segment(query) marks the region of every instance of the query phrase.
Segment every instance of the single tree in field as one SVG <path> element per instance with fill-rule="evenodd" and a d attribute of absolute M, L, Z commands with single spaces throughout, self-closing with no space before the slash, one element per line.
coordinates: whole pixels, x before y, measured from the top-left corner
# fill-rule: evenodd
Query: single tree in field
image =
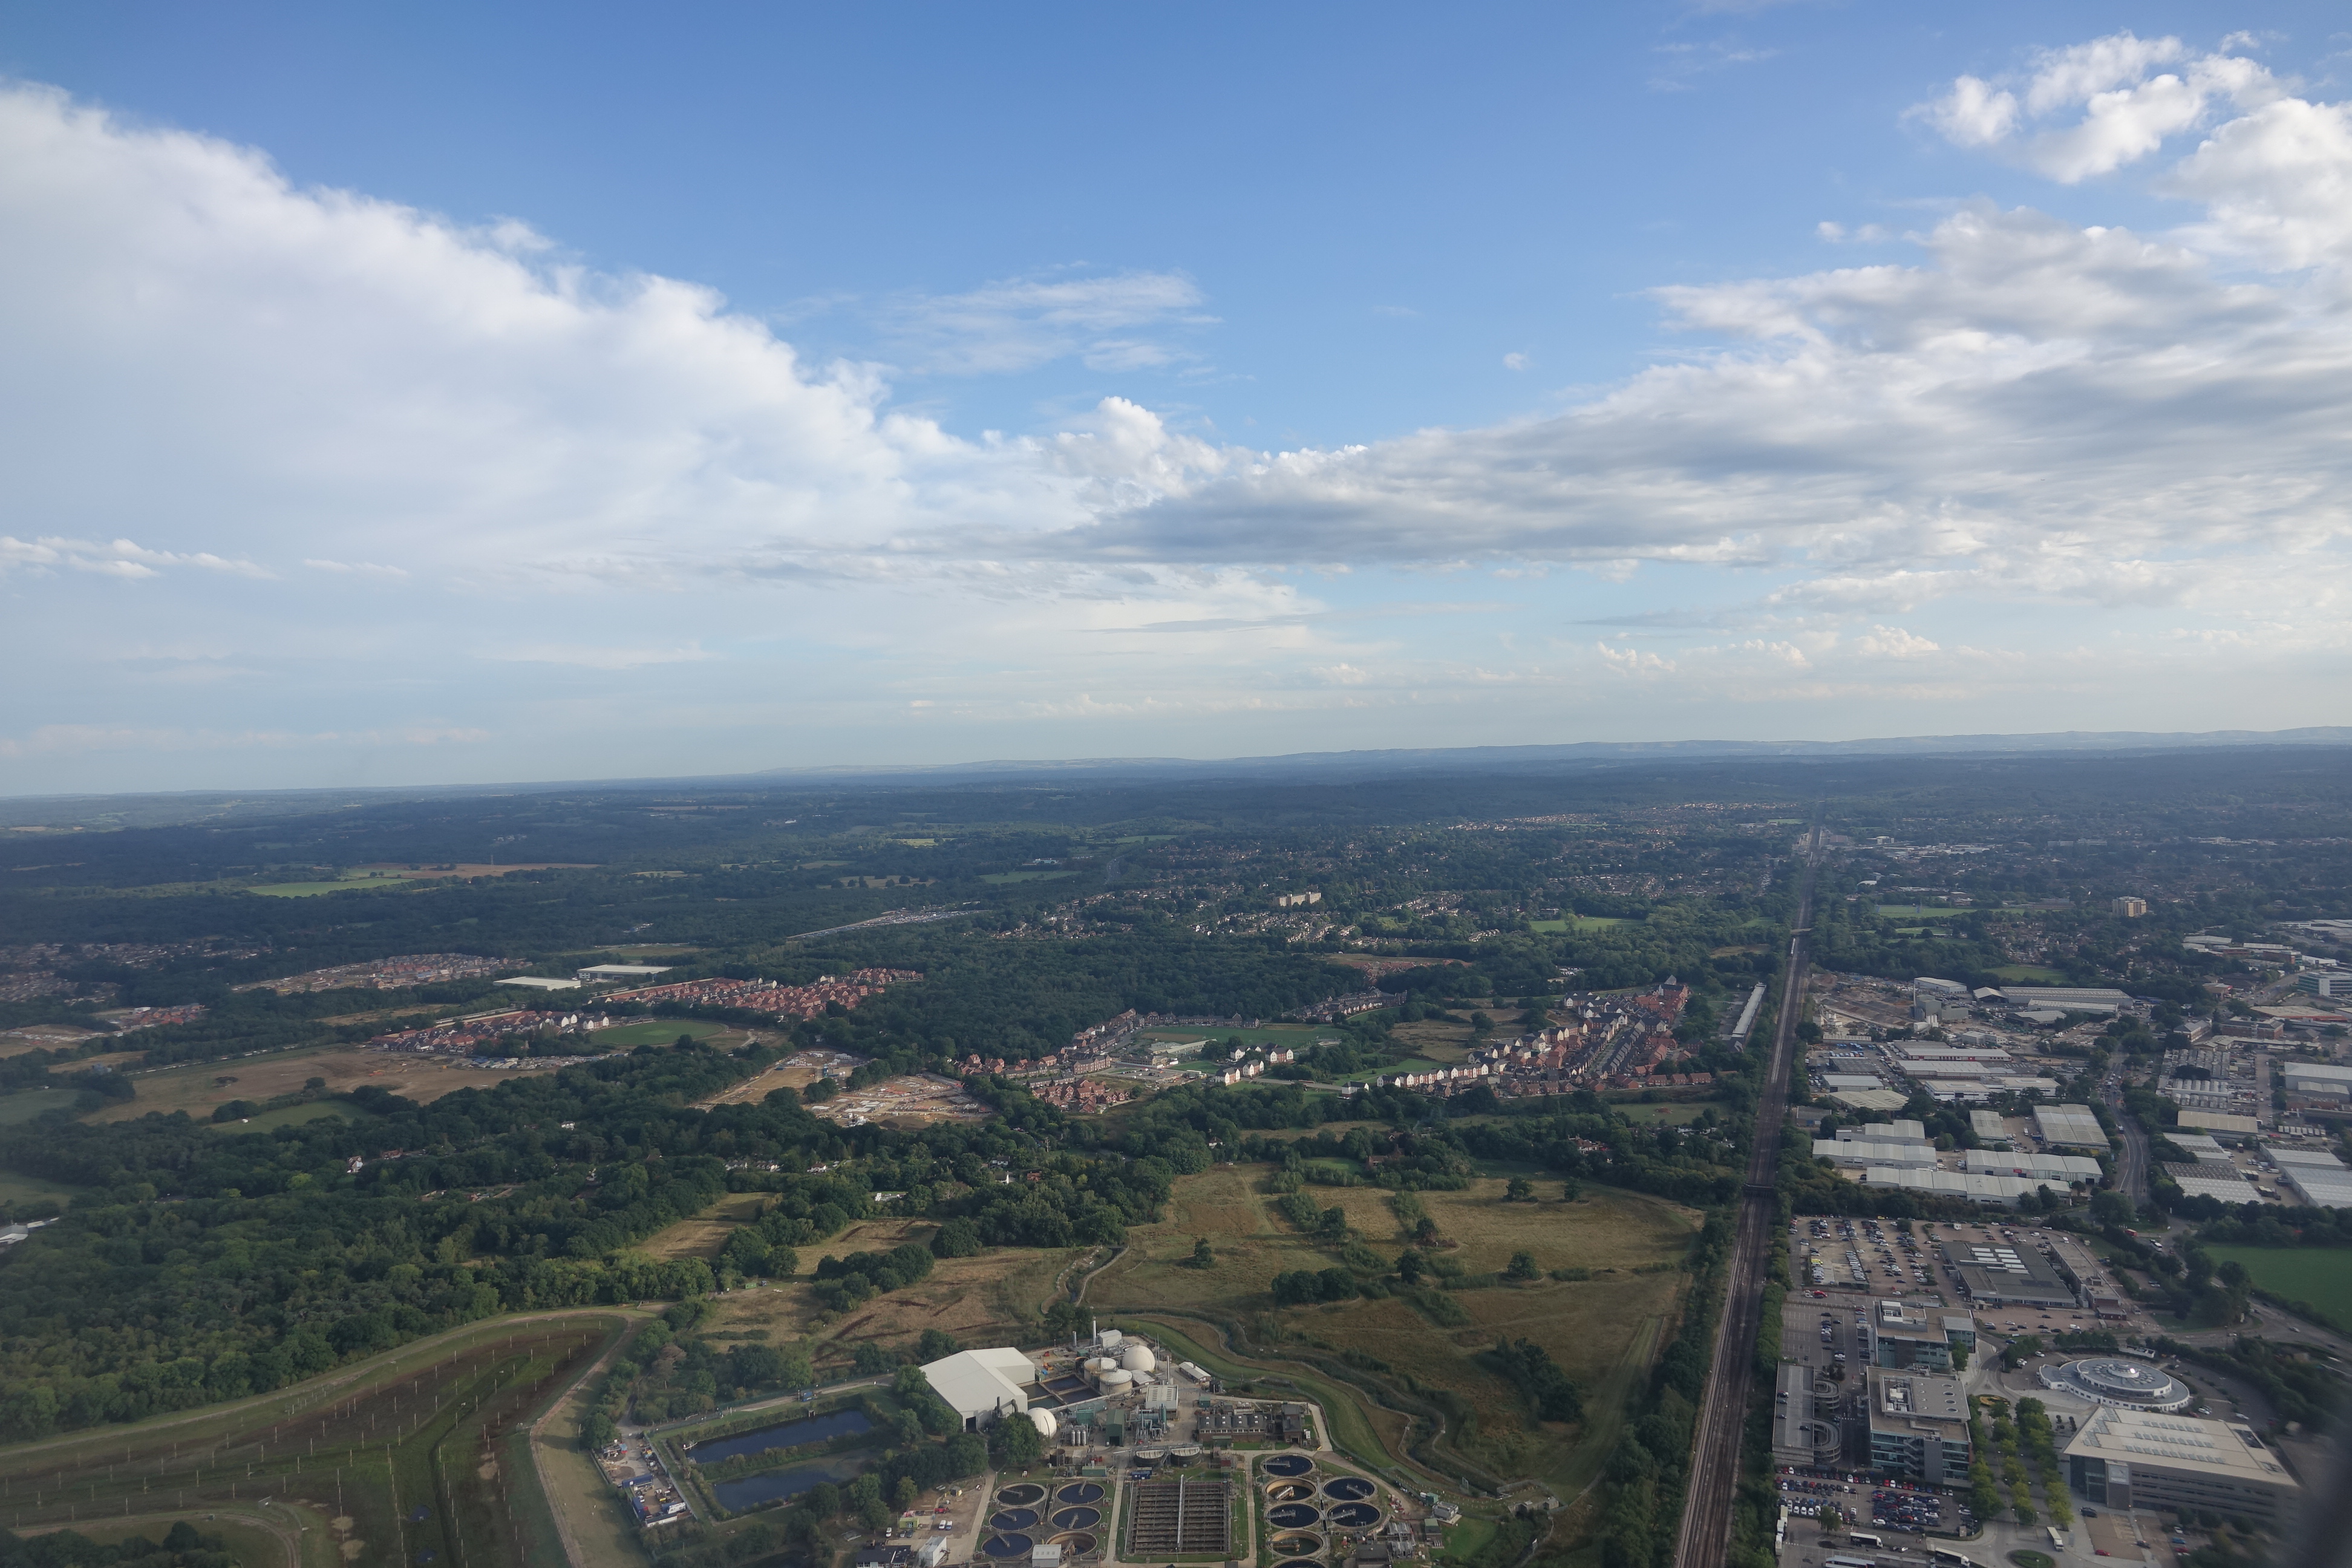
<path fill-rule="evenodd" d="M 1525 1178 L 1514 1177 L 1507 1182 L 1505 1197 L 1506 1201 L 1514 1203 L 1533 1201 L 1534 1190 L 1531 1183 Z"/>
<path fill-rule="evenodd" d="M 1192 1257 L 1192 1265 L 1197 1268 L 1207 1268 L 1213 1266 L 1214 1259 L 1214 1252 L 1209 1241 L 1204 1237 L 1196 1238 Z"/>

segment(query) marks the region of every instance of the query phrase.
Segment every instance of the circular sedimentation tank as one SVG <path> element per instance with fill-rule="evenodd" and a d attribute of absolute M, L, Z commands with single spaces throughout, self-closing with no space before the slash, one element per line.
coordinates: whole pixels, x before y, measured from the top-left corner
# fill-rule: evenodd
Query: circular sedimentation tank
<path fill-rule="evenodd" d="M 1372 1483 L 1361 1478 L 1350 1476 L 1340 1476 L 1327 1481 L 1322 1489 L 1326 1496 L 1339 1501 L 1356 1501 L 1371 1498 L 1375 1489 Z"/>
<path fill-rule="evenodd" d="M 1006 1486 L 996 1493 L 996 1502 L 1010 1507 L 1033 1507 L 1042 1502 L 1045 1495 L 1045 1489 L 1038 1484 L 1024 1482 Z"/>
<path fill-rule="evenodd" d="M 984 1539 L 979 1550 L 985 1556 L 999 1559 L 1007 1559 L 1025 1556 L 1033 1551 L 1034 1543 L 1030 1536 L 1021 1533 L 992 1533 Z"/>
<path fill-rule="evenodd" d="M 1278 1562 L 1276 1568 L 1323 1568 L 1322 1564 L 1316 1560 L 1307 1558 L 1294 1558 Z"/>
<path fill-rule="evenodd" d="M 1302 1502 L 1311 1500 L 1315 1494 L 1315 1488 L 1307 1481 L 1294 1479 L 1279 1479 L 1267 1483 L 1266 1489 L 1269 1501 L 1273 1503 Z"/>
<path fill-rule="evenodd" d="M 1328 1513 L 1328 1521 L 1335 1526 L 1347 1529 L 1363 1529 L 1375 1526 L 1381 1521 L 1381 1513 L 1379 1509 L 1364 1502 L 1346 1502 L 1333 1507 Z"/>
<path fill-rule="evenodd" d="M 1261 1467 L 1265 1474 L 1290 1477 L 1304 1476 L 1313 1468 L 1312 1461 L 1303 1454 L 1277 1454 L 1264 1460 Z"/>
<path fill-rule="evenodd" d="M 1317 1524 L 1321 1518 L 1319 1510 L 1309 1505 L 1299 1503 L 1288 1503 L 1276 1506 L 1270 1510 L 1267 1516 L 1269 1523 L 1277 1529 L 1287 1530 L 1304 1529 Z"/>
<path fill-rule="evenodd" d="M 1081 1505 L 1062 1508 L 1053 1515 L 1051 1522 L 1057 1529 L 1066 1531 L 1089 1529 L 1100 1524 L 1101 1510 L 1094 1507 Z"/>
<path fill-rule="evenodd" d="M 1055 1536 L 1051 1543 L 1062 1547 L 1066 1558 L 1087 1554 L 1094 1552 L 1097 1542 L 1096 1538 L 1093 1534 L 1084 1531 L 1076 1531 Z"/>
<path fill-rule="evenodd" d="M 1055 1494 L 1057 1501 L 1066 1504 L 1089 1504 L 1100 1502 L 1106 1493 L 1099 1483 L 1086 1481 L 1062 1487 Z"/>
<path fill-rule="evenodd" d="M 1024 1507 L 1001 1509 L 989 1521 L 990 1529 L 1000 1531 L 1013 1531 L 1025 1530 L 1036 1524 L 1040 1516 L 1034 1509 Z"/>
<path fill-rule="evenodd" d="M 1270 1543 L 1273 1552 L 1279 1557 L 1289 1558 L 1309 1557 L 1323 1551 L 1323 1542 L 1316 1535 L 1305 1533 L 1294 1533 L 1277 1536 Z"/>

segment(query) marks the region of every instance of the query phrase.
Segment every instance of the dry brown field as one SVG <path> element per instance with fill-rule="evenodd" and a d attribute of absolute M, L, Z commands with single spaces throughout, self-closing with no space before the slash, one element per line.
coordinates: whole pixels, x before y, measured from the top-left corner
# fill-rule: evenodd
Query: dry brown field
<path fill-rule="evenodd" d="M 772 1343 L 810 1338 L 818 1361 L 868 1340 L 894 1346 L 929 1329 L 942 1330 L 967 1345 L 1013 1342 L 1028 1336 L 1063 1269 L 1086 1249 L 1044 1251 L 1007 1247 L 967 1258 L 939 1260 L 931 1275 L 917 1285 L 872 1300 L 835 1321 L 826 1315 L 805 1283 L 734 1291 L 715 1300 L 714 1333 L 766 1331 Z M 822 1256 L 888 1249 L 908 1241 L 927 1241 L 937 1226 L 931 1221 L 885 1219 L 862 1222 L 821 1244 L 798 1249 L 805 1275 Z"/>
<path fill-rule="evenodd" d="M 258 1102 L 300 1089 L 310 1077 L 325 1079 L 329 1091 L 344 1092 L 370 1083 L 423 1104 L 461 1089 L 489 1087 L 528 1073 L 551 1071 L 553 1068 L 486 1069 L 463 1061 L 338 1047 L 299 1049 L 266 1056 L 189 1064 L 134 1078 L 138 1097 L 93 1112 L 89 1120 L 99 1121 L 129 1121 L 153 1111 L 183 1110 L 202 1120 L 218 1105 L 239 1099 Z"/>
<path fill-rule="evenodd" d="M 1395 1025 L 1391 1032 L 1397 1039 L 1412 1047 L 1417 1054 L 1433 1060 L 1450 1063 L 1466 1058 L 1473 1034 L 1468 1024 L 1442 1019 L 1425 1019 Z"/>
<path fill-rule="evenodd" d="M 1219 1316 L 1268 1312 L 1276 1331 L 1339 1351 L 1359 1350 L 1466 1399 L 1480 1417 L 1467 1451 L 1492 1468 L 1566 1484 L 1589 1480 L 1630 1380 L 1663 1343 L 1685 1277 L 1678 1271 L 1634 1273 L 1635 1268 L 1679 1260 L 1698 1226 L 1696 1212 L 1639 1194 L 1590 1187 L 1575 1205 L 1552 1196 L 1532 1204 L 1505 1204 L 1502 1180 L 1482 1181 L 1462 1191 L 1418 1194 L 1450 1245 L 1442 1254 L 1470 1273 L 1498 1272 L 1516 1250 L 1528 1250 L 1543 1270 L 1578 1267 L 1594 1270 L 1592 1279 L 1448 1292 L 1471 1319 L 1465 1327 L 1441 1328 L 1399 1297 L 1272 1312 L 1265 1296 L 1275 1275 L 1291 1269 L 1320 1270 L 1339 1261 L 1275 1217 L 1256 1187 L 1266 1169 L 1259 1167 L 1220 1168 L 1181 1181 L 1164 1223 L 1131 1229 L 1128 1253 L 1092 1282 L 1086 1300 L 1105 1310 L 1212 1310 Z M 1534 1427 L 1517 1390 L 1476 1358 L 1504 1338 L 1538 1342 L 1587 1391 L 1589 1421 L 1576 1429 Z M 1403 1249 L 1402 1228 L 1379 1189 L 1308 1187 L 1318 1205 L 1345 1207 L 1362 1244 L 1391 1259 Z M 1206 1271 L 1190 1267 L 1193 1242 L 1208 1237 L 1217 1263 Z"/>
<path fill-rule="evenodd" d="M 662 1229 L 641 1244 L 641 1249 L 658 1259 L 692 1257 L 714 1260 L 735 1227 L 759 1215 L 763 1194 L 756 1193 L 727 1194 L 699 1214 Z"/>

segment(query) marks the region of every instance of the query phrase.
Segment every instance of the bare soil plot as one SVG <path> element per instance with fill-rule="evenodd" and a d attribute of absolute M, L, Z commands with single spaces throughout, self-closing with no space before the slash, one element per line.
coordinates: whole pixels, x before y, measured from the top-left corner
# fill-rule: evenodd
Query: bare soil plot
<path fill-rule="evenodd" d="M 202 1120 L 220 1104 L 239 1099 L 257 1102 L 301 1089 L 310 1077 L 323 1078 L 330 1091 L 343 1092 L 370 1083 L 423 1104 L 461 1089 L 488 1087 L 524 1073 L 551 1071 L 552 1068 L 486 1068 L 460 1060 L 336 1047 L 306 1048 L 257 1057 L 189 1064 L 134 1078 L 138 1096 L 132 1100 L 112 1103 L 90 1115 L 97 1121 L 129 1121 L 153 1111 L 183 1110 Z"/>

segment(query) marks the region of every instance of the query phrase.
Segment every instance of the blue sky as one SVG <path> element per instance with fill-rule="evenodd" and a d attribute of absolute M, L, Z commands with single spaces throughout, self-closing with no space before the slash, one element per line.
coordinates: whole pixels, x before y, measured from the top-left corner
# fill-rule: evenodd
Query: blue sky
<path fill-rule="evenodd" d="M 34 790 L 587 776 L 1004 756 L 1233 753 L 1391 744 L 2347 723 L 2342 461 L 2352 153 L 2340 83 L 2352 37 L 2331 7 L 1847 5 L 1582 7 L 877 8 L 0 7 L 0 350 L 10 353 L 0 514 L 0 648 L 43 677 L 0 697 L 0 787 Z"/>

